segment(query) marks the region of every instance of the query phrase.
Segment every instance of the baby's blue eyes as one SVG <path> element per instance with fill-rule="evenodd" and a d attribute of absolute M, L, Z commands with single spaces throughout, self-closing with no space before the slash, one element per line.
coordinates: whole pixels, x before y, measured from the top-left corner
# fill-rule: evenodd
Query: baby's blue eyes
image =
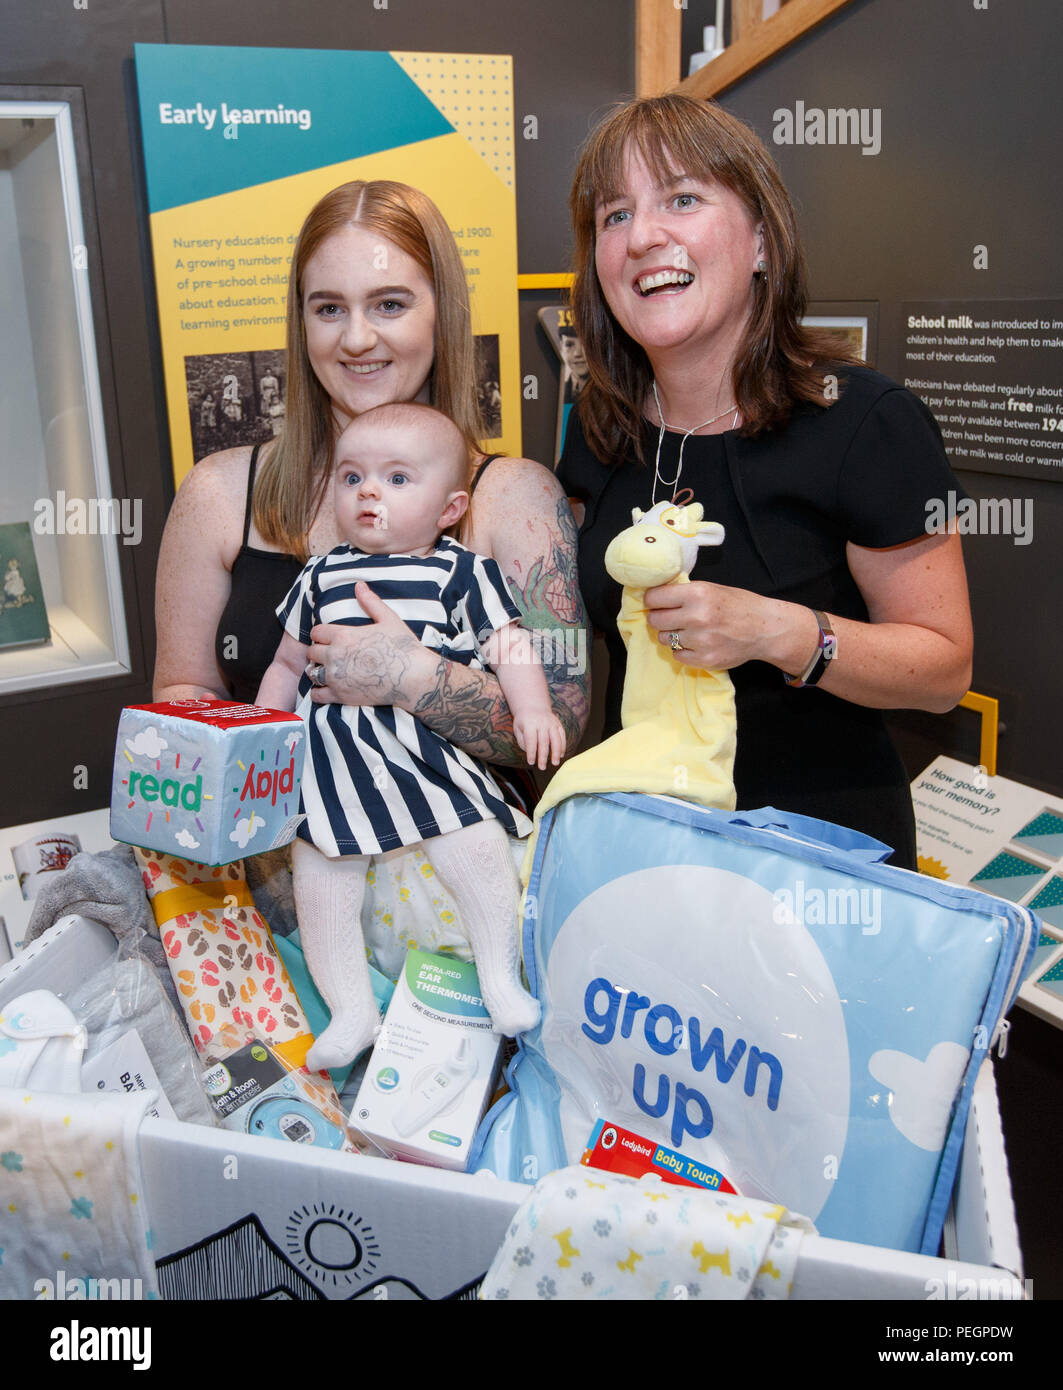
<path fill-rule="evenodd" d="M 353 471 L 343 474 L 341 480 L 343 487 L 357 487 L 362 481 L 362 476 Z M 402 472 L 395 472 L 387 477 L 388 484 L 398 487 L 403 487 L 410 481 L 409 476 Z"/>

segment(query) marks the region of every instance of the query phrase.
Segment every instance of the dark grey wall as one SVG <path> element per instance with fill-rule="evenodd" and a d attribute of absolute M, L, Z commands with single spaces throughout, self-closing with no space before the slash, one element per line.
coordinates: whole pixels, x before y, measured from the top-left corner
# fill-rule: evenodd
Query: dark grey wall
<path fill-rule="evenodd" d="M 891 376 L 904 378 L 901 303 L 908 299 L 1063 297 L 1063 262 L 1058 247 L 1063 204 L 1058 145 L 1061 112 L 1058 58 L 1063 48 L 1063 10 L 1040 0 L 987 0 L 987 10 L 969 0 L 852 0 L 851 4 L 719 98 L 724 106 L 751 123 L 769 145 L 798 207 L 808 256 L 812 294 L 819 300 L 870 300 L 879 302 L 878 368 Z M 1063 726 L 1057 717 L 1061 664 L 1057 636 L 1063 591 L 1063 488 L 1058 484 L 969 472 L 957 474 L 972 496 L 1030 498 L 1034 516 L 1033 544 L 1018 547 L 1006 536 L 971 537 L 964 543 L 977 636 L 973 688 L 1001 700 L 1000 773 L 1063 795 Z M 873 157 L 853 147 L 774 145 L 774 112 L 802 100 L 809 107 L 879 108 L 883 148 Z M 962 710 L 941 720 L 897 714 L 891 719 L 914 774 L 942 749 L 977 761 L 977 719 Z M 713 21 L 714 0 L 690 0 L 684 16 L 684 54 L 700 48 L 701 25 Z M 988 269 L 974 269 L 973 246 L 988 247 Z"/>
<path fill-rule="evenodd" d="M 53 0 L 31 7 L 5 1 L 0 14 L 0 80 L 6 96 L 41 96 L 40 86 L 71 89 L 71 100 L 84 112 L 87 147 L 79 141 L 78 156 L 83 169 L 82 196 L 106 428 L 114 488 L 143 500 L 145 540 L 141 547 L 119 547 L 133 667 L 128 678 L 9 697 L 0 702 L 4 775 L 0 788 L 0 816 L 8 824 L 106 804 L 109 784 L 107 741 L 113 746 L 114 721 L 121 705 L 142 698 L 147 689 L 154 555 L 165 512 L 160 461 L 160 432 L 151 367 L 150 308 L 141 263 L 123 62 L 134 40 L 158 42 L 164 37 L 157 7 L 138 0 L 106 0 L 93 13 Z M 74 769 L 79 763 L 88 767 L 88 788 L 74 790 Z"/>
<path fill-rule="evenodd" d="M 153 651 L 152 597 L 155 554 L 171 490 L 143 200 L 131 54 L 134 41 L 504 52 L 515 55 L 519 260 L 523 272 L 562 269 L 569 249 L 565 207 L 574 151 L 598 111 L 632 89 L 634 0 L 485 5 L 475 0 L 391 0 L 385 11 L 368 0 L 320 0 L 301 6 L 277 0 L 87 0 L 83 10 L 68 0 L 0 0 L 0 84 L 77 88 L 84 103 L 91 159 L 85 197 L 86 221 L 99 232 L 99 272 L 93 284 L 114 477 L 145 506 L 145 541 L 131 553 L 122 547 L 134 664 L 130 678 L 3 700 L 6 777 L 0 789 L 0 822 L 13 823 L 105 802 L 113 724 L 120 706 L 147 697 Z M 771 142 L 775 109 L 795 104 L 879 108 L 883 149 L 873 158 L 839 146 L 772 146 L 802 216 L 814 296 L 826 300 L 874 300 L 879 304 L 878 366 L 902 376 L 900 306 L 906 298 L 1049 297 L 1063 293 L 1055 233 L 1063 211 L 1055 139 L 1063 12 L 1034 0 L 991 1 L 983 11 L 970 0 L 853 0 L 850 5 L 722 98 Z M 1063 494 L 1054 484 L 967 473 L 961 479 L 974 496 L 1022 495 L 1034 503 L 1034 543 L 1020 548 L 1005 537 L 973 537 L 966 544 L 977 638 L 974 686 L 1002 700 L 1001 772 L 1063 793 L 1063 732 L 1054 717 L 1059 665 L 1054 642 L 1060 583 L 1053 561 L 1063 538 Z M 535 311 L 551 294 L 522 295 L 522 369 L 540 377 L 541 400 L 524 404 L 525 453 L 550 459 L 557 364 L 536 325 Z M 906 715 L 893 717 L 914 772 L 941 747 L 974 757 L 977 721 L 962 712 L 937 721 Z M 684 49 L 693 50 L 714 5 L 690 0 L 684 15 Z M 522 115 L 538 116 L 539 140 L 520 139 Z M 973 245 L 988 246 L 989 269 L 973 269 Z M 73 789 L 73 768 L 89 765 L 88 790 Z"/>
<path fill-rule="evenodd" d="M 86 224 L 98 231 L 99 263 L 92 285 L 100 360 L 103 366 L 111 470 L 116 490 L 144 500 L 144 540 L 139 547 L 121 547 L 134 668 L 127 678 L 0 699 L 4 777 L 0 781 L 0 825 L 17 824 L 107 804 L 116 720 L 123 705 L 148 700 L 154 651 L 153 598 L 155 559 L 172 490 L 131 54 L 134 42 L 499 53 L 514 55 L 519 267 L 523 273 L 564 270 L 568 254 L 567 196 L 575 152 L 600 107 L 632 91 L 634 0 L 536 0 L 536 4 L 486 4 L 481 0 L 392 0 L 384 10 L 369 0 L 224 0 L 85 0 L 81 9 L 70 0 L 0 0 L 0 95 L 29 95 L 5 88 L 69 87 L 85 107 L 89 161 L 82 191 Z M 521 369 L 540 378 L 540 400 L 524 404 L 524 451 L 530 457 L 552 461 L 558 368 L 555 356 L 537 326 L 536 309 L 556 296 L 536 292 L 521 297 Z M 527 113 L 538 117 L 538 140 L 520 138 Z M 88 788 L 74 789 L 74 768 L 88 766 Z"/>

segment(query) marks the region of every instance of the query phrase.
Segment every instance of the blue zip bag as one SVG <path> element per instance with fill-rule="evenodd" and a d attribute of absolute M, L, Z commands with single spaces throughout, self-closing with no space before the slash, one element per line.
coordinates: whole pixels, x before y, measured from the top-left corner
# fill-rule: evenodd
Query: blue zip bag
<path fill-rule="evenodd" d="M 726 813 L 665 797 L 617 793 L 570 797 L 543 817 L 525 904 L 522 947 L 531 990 L 542 1003 L 542 1022 L 522 1038 L 507 1073 L 511 1090 L 484 1118 L 469 1167 L 532 1183 L 548 1172 L 579 1160 L 597 1120 L 612 1122 L 718 1170 L 744 1195 L 772 1201 L 811 1218 L 822 1236 L 935 1255 L 958 1166 L 974 1080 L 1021 982 L 1037 938 L 1036 919 L 1026 909 L 983 893 L 884 865 L 889 847 L 836 825 L 771 810 Z"/>

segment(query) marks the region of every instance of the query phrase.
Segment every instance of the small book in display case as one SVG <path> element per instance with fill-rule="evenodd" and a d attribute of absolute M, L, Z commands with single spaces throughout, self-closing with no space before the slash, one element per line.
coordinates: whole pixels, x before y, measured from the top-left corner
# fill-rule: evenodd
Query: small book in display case
<path fill-rule="evenodd" d="M 48 616 L 29 523 L 18 522 L 0 525 L 0 649 L 45 644 L 51 640 Z"/>

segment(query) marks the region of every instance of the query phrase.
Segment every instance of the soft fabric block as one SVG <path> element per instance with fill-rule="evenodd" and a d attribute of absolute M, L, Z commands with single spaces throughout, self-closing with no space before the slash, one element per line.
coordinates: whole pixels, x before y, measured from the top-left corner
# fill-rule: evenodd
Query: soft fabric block
<path fill-rule="evenodd" d="M 226 864 L 290 842 L 299 824 L 300 790 L 305 739 L 302 720 L 290 713 L 214 700 L 181 700 L 124 708 L 119 724 L 112 784 L 110 831 L 115 840 L 212 865 Z"/>

